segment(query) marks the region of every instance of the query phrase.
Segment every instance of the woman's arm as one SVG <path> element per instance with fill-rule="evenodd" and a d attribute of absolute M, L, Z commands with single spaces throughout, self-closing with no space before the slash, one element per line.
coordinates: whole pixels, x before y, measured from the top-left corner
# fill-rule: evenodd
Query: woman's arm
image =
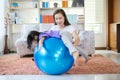
<path fill-rule="evenodd" d="M 76 30 L 73 32 L 73 36 L 75 40 L 73 44 L 75 46 L 77 46 L 79 44 L 80 40 L 80 39 Z"/>

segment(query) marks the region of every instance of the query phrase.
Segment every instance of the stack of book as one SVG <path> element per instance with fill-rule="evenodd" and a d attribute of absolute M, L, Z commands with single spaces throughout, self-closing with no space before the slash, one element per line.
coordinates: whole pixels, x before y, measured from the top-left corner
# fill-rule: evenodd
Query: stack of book
<path fill-rule="evenodd" d="M 67 14 L 68 21 L 72 24 L 73 23 L 83 23 L 84 21 L 84 16 L 83 15 L 71 14 Z M 40 23 L 54 23 L 53 15 L 44 15 L 40 14 Z"/>
<path fill-rule="evenodd" d="M 53 17 L 52 15 L 44 15 L 40 14 L 40 23 L 53 23 L 54 22 Z"/>
<path fill-rule="evenodd" d="M 77 22 L 80 23 L 84 23 L 84 15 L 78 15 Z"/>

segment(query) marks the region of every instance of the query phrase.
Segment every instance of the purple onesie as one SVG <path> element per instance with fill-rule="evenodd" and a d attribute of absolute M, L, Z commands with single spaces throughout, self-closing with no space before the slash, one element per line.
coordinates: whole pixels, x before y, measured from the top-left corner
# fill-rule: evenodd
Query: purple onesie
<path fill-rule="evenodd" d="M 47 38 L 52 37 L 61 38 L 60 33 L 59 35 L 59 31 L 55 31 L 52 30 L 43 32 L 39 35 L 39 39 L 43 38 L 41 37 L 46 37 Z"/>

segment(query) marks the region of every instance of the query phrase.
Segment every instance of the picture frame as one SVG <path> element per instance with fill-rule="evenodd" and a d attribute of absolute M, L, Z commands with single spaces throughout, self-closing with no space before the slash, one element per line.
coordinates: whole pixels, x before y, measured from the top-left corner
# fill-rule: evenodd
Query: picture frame
<path fill-rule="evenodd" d="M 73 0 L 72 5 L 72 7 L 84 7 L 84 0 Z"/>

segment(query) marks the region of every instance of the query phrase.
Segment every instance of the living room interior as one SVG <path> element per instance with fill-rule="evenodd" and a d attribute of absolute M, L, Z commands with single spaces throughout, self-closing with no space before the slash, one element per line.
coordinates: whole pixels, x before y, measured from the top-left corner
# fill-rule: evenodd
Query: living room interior
<path fill-rule="evenodd" d="M 14 80 L 29 79 L 34 79 L 36 76 L 36 79 L 49 80 L 53 79 L 58 80 L 62 79 L 63 80 L 71 79 L 72 80 L 76 80 L 80 79 L 89 80 L 87 79 L 94 80 L 111 80 L 109 79 L 119 80 L 120 78 L 120 45 L 120 39 L 119 35 L 120 31 L 120 15 L 119 17 L 120 11 L 120 0 L 52 0 L 54 1 L 48 0 L 1 0 L 0 3 L 1 7 L 0 8 L 0 41 L 0 77 L 2 80 L 6 80 L 8 78 L 11 80 L 16 79 Z M 43 72 L 37 68 L 37 67 L 32 59 L 34 54 L 34 52 L 27 48 L 27 42 L 26 44 L 27 37 L 29 32 L 33 30 L 41 32 L 47 31 L 54 25 L 54 21 L 52 16 L 54 11 L 60 8 L 61 8 L 66 12 L 69 22 L 79 31 L 81 39 L 81 44 L 83 48 L 83 45 L 88 53 L 93 56 L 91 58 L 86 65 L 80 55 L 79 62 L 79 67 L 75 67 L 73 66 L 68 72 L 61 75 L 54 76 L 48 75 Z M 76 5 L 74 4 L 77 3 Z"/>

